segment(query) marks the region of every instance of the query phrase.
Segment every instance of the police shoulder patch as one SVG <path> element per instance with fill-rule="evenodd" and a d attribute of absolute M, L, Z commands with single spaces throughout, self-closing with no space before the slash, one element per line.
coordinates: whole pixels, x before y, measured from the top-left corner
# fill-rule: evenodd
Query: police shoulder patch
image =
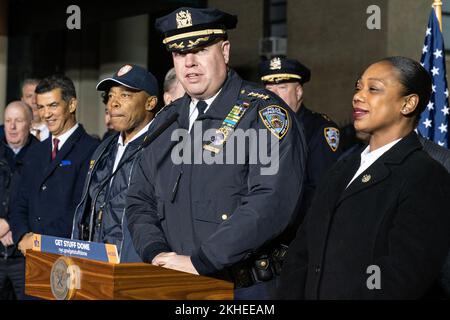
<path fill-rule="evenodd" d="M 287 111 L 283 108 L 277 105 L 271 105 L 264 108 L 259 111 L 259 115 L 267 129 L 279 139 L 281 140 L 286 134 L 289 130 L 291 125 L 290 117 Z"/>
<path fill-rule="evenodd" d="M 339 145 L 340 133 L 339 129 L 332 127 L 328 127 L 324 128 L 324 133 L 325 139 L 327 143 L 333 152 L 334 152 L 338 149 Z"/>

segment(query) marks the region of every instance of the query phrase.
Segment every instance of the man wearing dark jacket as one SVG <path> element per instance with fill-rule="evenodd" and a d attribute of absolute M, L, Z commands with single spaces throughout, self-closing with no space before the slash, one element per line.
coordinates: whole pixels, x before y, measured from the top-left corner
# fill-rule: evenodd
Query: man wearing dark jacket
<path fill-rule="evenodd" d="M 124 213 L 126 193 L 128 189 L 130 177 L 134 167 L 134 162 L 141 154 L 131 155 L 142 144 L 155 113 L 157 104 L 158 84 L 154 76 L 143 68 L 135 65 L 125 65 L 117 71 L 112 78 L 106 78 L 97 85 L 97 90 L 106 92 L 108 98 L 107 107 L 114 129 L 121 132 L 105 139 L 93 155 L 81 202 L 77 207 L 73 223 L 72 238 L 112 244 L 116 244 L 121 262 L 137 262 L 142 261 L 133 246 Z M 111 179 L 110 175 L 118 169 L 117 174 Z"/>
<path fill-rule="evenodd" d="M 0 299 L 7 299 L 12 297 L 14 293 L 7 289 L 8 280 L 11 283 L 16 297 L 20 297 L 23 291 L 24 263 L 23 257 L 17 249 L 12 240 L 12 234 L 9 228 L 9 209 L 10 203 L 14 202 L 17 195 L 19 182 L 22 176 L 23 166 L 28 151 L 30 147 L 39 143 L 37 139 L 30 133 L 32 114 L 31 109 L 24 103 L 20 101 L 16 101 L 9 104 L 5 109 L 5 136 L 1 138 L 0 145 Z"/>
<path fill-rule="evenodd" d="M 82 126 L 77 123 L 75 115 L 77 104 L 75 88 L 72 81 L 64 76 L 52 76 L 42 80 L 36 88 L 37 104 L 41 117 L 45 120 L 51 134 L 49 138 L 29 150 L 28 156 L 33 160 L 25 163 L 23 179 L 21 181 L 19 195 L 11 207 L 11 229 L 14 242 L 18 244 L 19 250 L 25 255 L 27 249 L 32 249 L 33 233 L 62 237 L 70 237 L 73 217 L 76 205 L 80 200 L 85 179 L 92 153 L 98 145 L 98 141 L 87 134 Z"/>

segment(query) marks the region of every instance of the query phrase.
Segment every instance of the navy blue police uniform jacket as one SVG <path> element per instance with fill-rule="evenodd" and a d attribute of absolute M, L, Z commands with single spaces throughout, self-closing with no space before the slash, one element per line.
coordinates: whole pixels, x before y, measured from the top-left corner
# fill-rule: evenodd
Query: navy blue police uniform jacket
<path fill-rule="evenodd" d="M 140 152 L 128 159 L 133 152 L 138 149 L 147 135 L 143 134 L 128 144 L 122 157 L 119 163 L 122 166 L 113 178 L 108 179 L 113 171 L 114 164 L 118 148 L 118 142 L 119 134 L 117 132 L 104 140 L 92 155 L 88 174 L 83 191 L 82 199 L 75 212 L 73 223 L 72 238 L 83 240 L 81 225 L 88 227 L 90 216 L 92 203 L 99 192 L 95 205 L 96 219 L 94 220 L 95 226 L 93 230 L 93 241 L 107 243 L 116 245 L 121 262 L 141 262 L 141 259 L 134 248 L 127 225 L 127 221 L 125 215 L 124 216 L 126 196 L 130 181 L 130 177 L 134 167 L 136 160 L 140 155 Z M 111 181 L 100 191 L 101 186 L 107 180 Z M 97 214 L 102 211 L 101 215 Z"/>
<path fill-rule="evenodd" d="M 26 233 L 31 232 L 41 234 L 68 238 L 71 234 L 73 217 L 76 206 L 80 200 L 83 186 L 89 166 L 89 159 L 99 142 L 85 132 L 80 124 L 57 153 L 56 157 L 52 162 L 51 157 L 52 144 L 51 136 L 47 139 L 29 150 L 30 161 L 25 164 L 23 178 L 20 184 L 19 195 L 11 207 L 10 219 L 14 242 L 18 243 Z"/>
<path fill-rule="evenodd" d="M 295 235 L 296 230 L 303 220 L 304 217 L 311 204 L 315 190 L 320 180 L 338 159 L 342 153 L 339 142 L 339 127 L 325 115 L 311 111 L 303 103 L 296 115 L 303 126 L 308 149 L 308 156 L 306 168 L 306 176 L 304 192 L 301 205 L 297 216 L 296 227 L 292 228 L 293 233 L 284 241 L 289 243 Z"/>
<path fill-rule="evenodd" d="M 337 125 L 330 119 L 326 116 L 312 111 L 303 104 L 297 114 L 304 128 L 306 141 L 308 146 L 307 177 L 307 183 L 315 188 L 324 174 L 338 159 L 341 153 L 341 149 L 339 147 L 339 130 Z"/>
<path fill-rule="evenodd" d="M 279 170 L 273 175 L 261 175 L 261 168 L 266 167 L 259 161 L 251 162 L 248 147 L 245 153 L 240 153 L 241 161 L 233 164 L 207 164 L 201 161 L 203 152 L 205 157 L 213 154 L 203 148 L 201 142 L 199 148 L 194 147 L 199 136 L 195 132 L 195 123 L 185 142 L 193 135 L 192 147 L 181 150 L 174 148 L 180 140 L 171 138 L 174 129 L 183 129 L 187 132 L 189 125 L 189 106 L 192 99 L 187 95 L 165 108 L 154 120 L 153 128 L 157 128 L 174 113 L 179 113 L 178 121 L 173 124 L 145 150 L 134 171 L 128 193 L 126 214 L 134 244 L 143 261 L 149 262 L 161 252 L 173 252 L 189 256 L 199 274 L 216 275 L 222 270 L 248 258 L 274 243 L 276 239 L 291 222 L 302 191 L 306 158 L 306 144 L 303 132 L 296 121 L 291 121 L 295 115 L 278 97 L 257 86 L 244 81 L 231 69 L 222 89 L 205 114 L 198 116 L 196 123 L 201 122 L 203 131 L 220 128 L 235 104 L 246 100 L 250 105 L 235 129 L 245 130 L 252 128 L 263 133 L 258 139 L 260 146 L 271 148 L 272 134 L 279 144 Z M 270 107 L 279 117 L 278 128 L 284 128 L 284 136 L 280 139 L 262 122 Z M 198 160 L 192 165 L 174 162 L 172 152 L 185 155 L 190 152 L 190 160 Z M 230 137 L 216 156 L 222 156 L 224 161 L 234 148 L 230 144 Z"/>

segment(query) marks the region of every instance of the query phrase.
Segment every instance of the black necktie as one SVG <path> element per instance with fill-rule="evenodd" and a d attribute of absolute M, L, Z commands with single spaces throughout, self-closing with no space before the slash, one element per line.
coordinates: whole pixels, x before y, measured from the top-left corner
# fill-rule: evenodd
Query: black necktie
<path fill-rule="evenodd" d="M 207 103 L 205 101 L 201 100 L 200 99 L 197 103 L 196 107 L 198 111 L 198 116 L 202 115 L 203 113 L 204 115 L 205 110 L 207 107 Z"/>

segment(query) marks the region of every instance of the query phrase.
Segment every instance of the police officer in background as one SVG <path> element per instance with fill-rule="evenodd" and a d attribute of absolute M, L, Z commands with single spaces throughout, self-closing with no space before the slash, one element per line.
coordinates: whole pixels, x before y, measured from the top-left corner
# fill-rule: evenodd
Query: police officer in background
<path fill-rule="evenodd" d="M 295 209 L 301 195 L 306 157 L 306 146 L 302 130 L 292 118 L 296 116 L 279 98 L 262 88 L 242 80 L 236 72 L 229 68 L 230 43 L 227 39 L 227 29 L 234 29 L 237 23 L 236 16 L 214 9 L 181 8 L 156 20 L 156 28 L 165 34 L 163 42 L 172 54 L 177 76 L 187 94 L 165 107 L 155 119 L 152 128 L 158 128 L 174 115 L 179 114 L 178 120 L 159 136 L 143 153 L 133 174 L 127 198 L 126 214 L 134 244 L 143 261 L 159 266 L 197 274 L 213 276 L 235 282 L 235 299 L 268 299 L 276 281 L 282 254 L 278 238 L 293 220 Z M 250 162 L 250 151 L 243 147 L 246 143 L 231 144 L 239 133 L 235 130 L 256 132 L 254 144 L 274 155 L 270 165 L 266 165 L 260 159 Z M 223 160 L 225 164 L 206 162 L 207 157 Z M 272 172 L 263 171 L 271 165 L 277 168 Z M 177 133 L 181 135 L 181 143 L 172 137 Z M 206 130 L 215 134 L 203 137 Z M 176 159 L 179 154 L 183 156 L 181 163 Z M 236 149 L 243 149 L 234 154 Z"/>
<path fill-rule="evenodd" d="M 299 223 L 309 207 L 315 189 L 320 179 L 323 175 L 337 160 L 341 153 L 339 146 L 340 133 L 337 125 L 325 115 L 314 112 L 308 109 L 303 102 L 303 85 L 310 80 L 311 74 L 310 70 L 298 61 L 282 57 L 275 57 L 270 60 L 262 61 L 259 66 L 259 72 L 263 83 L 267 89 L 273 92 L 283 99 L 296 114 L 298 119 L 304 127 L 306 140 L 308 147 L 308 157 L 306 169 L 305 193 L 300 210 Z"/>

